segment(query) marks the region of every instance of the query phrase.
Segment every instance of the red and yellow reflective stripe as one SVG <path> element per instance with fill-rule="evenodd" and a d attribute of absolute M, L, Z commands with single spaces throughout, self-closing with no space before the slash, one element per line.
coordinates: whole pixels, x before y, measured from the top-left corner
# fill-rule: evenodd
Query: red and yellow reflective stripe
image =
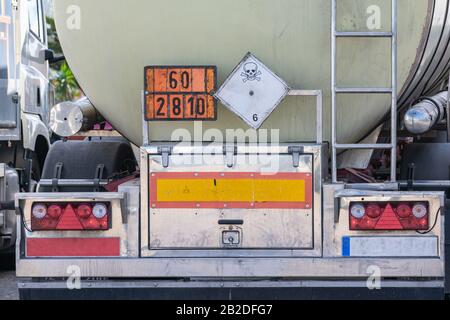
<path fill-rule="evenodd" d="M 274 208 L 308 209 L 312 207 L 312 174 L 302 173 L 281 173 L 270 175 L 265 175 L 257 173 L 152 173 L 150 179 L 150 204 L 154 208 Z"/>

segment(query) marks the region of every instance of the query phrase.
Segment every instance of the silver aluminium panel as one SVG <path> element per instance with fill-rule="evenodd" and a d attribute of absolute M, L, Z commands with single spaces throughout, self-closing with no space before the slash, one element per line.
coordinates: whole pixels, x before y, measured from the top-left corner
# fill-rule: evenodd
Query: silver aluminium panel
<path fill-rule="evenodd" d="M 200 160 L 190 161 L 193 155 L 202 156 L 202 148 L 174 147 L 170 156 L 169 166 L 165 169 L 163 157 L 158 152 L 158 147 L 143 148 L 141 162 L 144 166 L 142 170 L 148 171 L 150 176 L 170 173 L 181 174 L 216 175 L 233 176 L 266 172 L 269 176 L 274 173 L 303 174 L 311 177 L 311 203 L 302 208 L 276 207 L 257 207 L 253 208 L 233 207 L 233 203 L 222 203 L 215 207 L 203 207 L 202 202 L 193 208 L 166 208 L 156 207 L 151 201 L 152 186 L 145 178 L 141 179 L 141 184 L 143 197 L 142 223 L 141 228 L 142 255 L 156 257 L 175 257 L 179 256 L 200 257 L 214 257 L 297 256 L 321 256 L 321 219 L 320 215 L 321 199 L 321 145 L 307 145 L 304 149 L 304 154 L 300 155 L 298 167 L 294 167 L 294 156 L 288 152 L 289 146 L 271 147 L 270 152 L 264 149 L 264 164 L 253 163 L 248 155 L 257 155 L 263 151 L 257 147 L 239 146 L 233 156 L 233 167 L 228 167 L 229 155 L 223 154 L 208 155 L 208 159 L 216 164 L 205 163 Z M 300 192 L 292 189 L 293 193 Z"/>

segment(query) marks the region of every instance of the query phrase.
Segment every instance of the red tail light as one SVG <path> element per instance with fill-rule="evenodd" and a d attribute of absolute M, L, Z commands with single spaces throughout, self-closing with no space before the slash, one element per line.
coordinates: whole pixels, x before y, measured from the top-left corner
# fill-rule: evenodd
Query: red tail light
<path fill-rule="evenodd" d="M 397 206 L 397 214 L 400 218 L 404 219 L 409 218 L 412 214 L 412 209 L 410 205 L 408 204 L 399 204 L 401 205 Z"/>
<path fill-rule="evenodd" d="M 373 219 L 376 219 L 380 217 L 382 213 L 380 205 L 376 204 L 369 204 L 366 208 L 366 212 L 367 216 Z"/>
<path fill-rule="evenodd" d="M 109 205 L 104 203 L 95 203 L 91 204 L 87 203 L 70 203 L 58 204 L 38 203 L 33 205 L 31 217 L 31 227 L 32 231 L 71 231 L 94 230 L 109 230 L 110 226 L 110 222 Z M 93 213 L 93 208 L 101 206 L 104 214 L 95 216 Z"/>
<path fill-rule="evenodd" d="M 92 208 L 90 205 L 86 204 L 80 204 L 76 210 L 77 215 L 81 218 L 84 219 L 85 219 L 89 218 L 92 214 Z"/>
<path fill-rule="evenodd" d="M 51 218 L 55 220 L 57 220 L 61 217 L 63 210 L 63 209 L 61 206 L 57 205 L 52 205 L 48 207 L 47 211 L 47 215 Z"/>
<path fill-rule="evenodd" d="M 383 202 L 381 203 L 350 203 L 350 230 L 378 230 L 383 231 L 406 230 L 429 230 L 429 204 L 420 202 Z"/>

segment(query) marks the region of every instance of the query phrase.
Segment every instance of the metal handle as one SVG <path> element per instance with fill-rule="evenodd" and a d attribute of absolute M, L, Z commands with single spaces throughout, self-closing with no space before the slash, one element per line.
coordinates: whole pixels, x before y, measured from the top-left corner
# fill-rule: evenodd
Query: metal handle
<path fill-rule="evenodd" d="M 242 220 L 229 220 L 223 219 L 225 220 L 220 220 L 218 221 L 219 225 L 243 225 L 244 223 L 244 221 Z"/>

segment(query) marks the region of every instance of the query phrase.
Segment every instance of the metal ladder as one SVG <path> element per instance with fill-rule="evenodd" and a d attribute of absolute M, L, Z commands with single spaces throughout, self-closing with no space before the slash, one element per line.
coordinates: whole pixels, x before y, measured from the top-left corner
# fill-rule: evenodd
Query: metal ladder
<path fill-rule="evenodd" d="M 332 82 L 331 86 L 332 98 L 332 176 L 333 183 L 338 183 L 337 171 L 337 155 L 339 150 L 354 150 L 358 149 L 363 150 L 391 150 L 391 182 L 396 182 L 397 168 L 397 86 L 397 0 L 391 0 L 392 5 L 391 32 L 341 32 L 336 29 L 337 11 L 337 0 L 332 0 L 332 28 L 331 32 L 332 40 L 332 76 L 331 74 Z M 337 38 L 391 38 L 392 76 L 391 74 L 392 84 L 391 88 L 341 88 L 336 85 L 337 80 L 336 76 L 337 68 L 336 54 Z M 337 94 L 392 94 L 391 117 L 391 144 L 340 144 L 337 140 L 337 109 L 336 98 Z"/>

